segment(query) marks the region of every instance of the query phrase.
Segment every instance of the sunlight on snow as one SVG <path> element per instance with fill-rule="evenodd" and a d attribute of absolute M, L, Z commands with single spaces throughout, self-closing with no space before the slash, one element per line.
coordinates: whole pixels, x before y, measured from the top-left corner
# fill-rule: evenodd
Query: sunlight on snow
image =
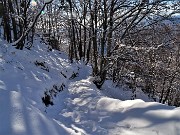
<path fill-rule="evenodd" d="M 31 126 L 33 127 L 37 127 L 33 129 L 33 134 L 36 135 L 42 135 L 40 128 L 39 130 L 40 122 L 36 113 L 33 112 L 29 114 L 31 121 Z"/>
<path fill-rule="evenodd" d="M 85 134 L 83 135 L 88 135 L 86 131 L 80 128 L 79 128 L 76 126 L 72 124 L 71 126 L 75 131 L 79 131 L 80 133 L 80 135 Z"/>
<path fill-rule="evenodd" d="M 32 70 L 31 72 L 35 80 L 38 81 L 43 81 L 41 80 L 40 80 L 36 74 L 35 73 L 34 74 Z"/>
<path fill-rule="evenodd" d="M 97 109 L 98 107 L 100 110 L 104 110 L 112 112 L 120 112 L 118 111 L 124 112 L 126 107 L 126 109 L 132 106 L 137 103 L 141 103 L 142 101 L 142 103 L 145 101 L 138 99 L 131 101 L 133 100 L 128 100 L 120 102 L 119 101 L 121 100 L 117 99 L 114 99 L 106 97 L 102 98 L 98 101 Z"/>
<path fill-rule="evenodd" d="M 75 131 L 71 128 L 66 127 L 64 124 L 59 121 L 58 121 L 54 119 L 55 122 L 66 131 L 71 135 L 71 134 L 74 135 L 83 135 L 80 133 L 76 133 L 76 131 Z M 86 135 L 87 135 L 87 134 L 86 133 Z"/>
<path fill-rule="evenodd" d="M 10 94 L 10 99 L 12 107 L 13 111 L 12 109 L 12 114 L 11 118 L 12 120 L 11 124 L 12 128 L 14 131 L 14 132 L 18 133 L 25 132 L 26 130 L 24 119 L 23 113 L 22 111 L 22 107 L 23 109 L 21 98 L 22 98 L 20 94 L 18 92 L 12 91 L 11 96 Z"/>
<path fill-rule="evenodd" d="M 0 80 L 0 90 L 6 90 L 6 86 L 4 82 Z"/>
<path fill-rule="evenodd" d="M 175 110 L 169 110 L 163 109 L 160 109 L 156 110 L 150 110 L 144 114 L 148 114 L 147 115 L 149 114 L 154 116 L 155 117 L 165 119 L 172 118 L 172 117 L 180 121 L 180 118 L 178 114 L 179 111 L 177 109 Z M 165 112 L 167 113 L 164 113 Z"/>

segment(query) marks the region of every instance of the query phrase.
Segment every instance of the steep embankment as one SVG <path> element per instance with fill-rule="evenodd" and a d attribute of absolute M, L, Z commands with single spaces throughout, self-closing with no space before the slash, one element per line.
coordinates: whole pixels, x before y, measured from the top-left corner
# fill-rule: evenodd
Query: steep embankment
<path fill-rule="evenodd" d="M 0 41 L 0 119 L 1 123 L 0 130 L 0 135 L 39 135 L 47 135 L 51 134 L 55 135 L 64 134 L 70 134 L 72 131 L 65 129 L 57 124 L 52 118 L 47 117 L 46 107 L 42 101 L 42 97 L 45 97 L 45 92 L 49 95 L 53 94 L 52 98 L 53 97 L 58 96 L 58 92 L 63 90 L 67 88 L 69 81 L 74 78 L 81 68 L 82 68 L 83 64 L 71 64 L 68 60 L 67 56 L 61 52 L 55 51 L 49 51 L 48 46 L 40 42 L 40 40 L 35 40 L 35 46 L 30 50 L 26 49 L 22 50 L 17 50 L 12 47 L 7 45 L 5 41 Z"/>

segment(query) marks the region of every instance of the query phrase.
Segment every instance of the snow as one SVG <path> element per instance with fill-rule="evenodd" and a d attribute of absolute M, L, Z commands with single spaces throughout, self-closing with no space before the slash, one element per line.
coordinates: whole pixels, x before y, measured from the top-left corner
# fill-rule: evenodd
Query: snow
<path fill-rule="evenodd" d="M 101 90 L 98 90 L 94 84 L 92 83 L 93 77 L 91 77 L 91 67 L 82 62 L 74 63 L 70 63 L 66 54 L 55 50 L 51 51 L 37 38 L 35 41 L 34 47 L 30 50 L 17 50 L 10 46 L 9 47 L 5 41 L 0 41 L 0 123 L 0 135 L 71 135 L 180 135 L 180 108 L 176 108 L 151 101 L 141 90 L 137 90 L 137 99 L 131 101 L 132 93 L 128 90 L 113 87 L 112 81 L 106 81 Z M 59 87 L 64 83 L 63 91 L 59 92 L 52 100 L 55 105 L 46 107 L 41 101 L 45 91 L 53 89 L 55 86 Z"/>
<path fill-rule="evenodd" d="M 54 0 L 44 0 L 45 3 L 49 3 Z"/>
<path fill-rule="evenodd" d="M 103 86 L 102 85 L 103 92 L 106 96 L 117 99 L 125 100 L 129 99 L 133 99 L 132 98 L 134 94 L 133 95 L 132 90 L 129 89 L 124 86 L 124 89 L 122 86 L 121 88 L 117 87 L 116 86 L 111 80 L 107 80 Z M 135 95 L 136 93 L 136 98 L 138 99 L 142 99 L 142 100 L 147 102 L 154 101 L 154 100 L 148 97 L 149 96 L 142 92 L 143 91 L 139 88 L 136 88 Z"/>

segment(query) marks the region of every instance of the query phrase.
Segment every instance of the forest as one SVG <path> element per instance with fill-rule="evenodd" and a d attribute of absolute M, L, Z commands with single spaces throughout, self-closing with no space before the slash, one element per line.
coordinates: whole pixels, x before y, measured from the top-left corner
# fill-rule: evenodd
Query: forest
<path fill-rule="evenodd" d="M 61 51 L 66 53 L 71 63 L 82 61 L 92 66 L 92 75 L 94 78 L 93 82 L 100 90 L 106 80 L 112 80 L 116 87 L 122 87 L 125 89 L 130 89 L 133 93 L 132 99 L 136 99 L 136 91 L 140 89 L 155 101 L 161 103 L 179 107 L 180 105 L 180 2 L 176 0 L 93 0 L 0 0 L 0 38 L 7 41 L 8 45 L 20 50 L 26 49 L 31 50 L 33 49 L 35 36 L 41 38 L 44 43 L 49 44 L 49 52 L 53 49 Z"/>

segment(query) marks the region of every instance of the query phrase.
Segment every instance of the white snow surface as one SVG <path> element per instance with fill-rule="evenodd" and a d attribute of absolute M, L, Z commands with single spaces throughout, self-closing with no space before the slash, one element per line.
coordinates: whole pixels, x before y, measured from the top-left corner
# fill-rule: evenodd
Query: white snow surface
<path fill-rule="evenodd" d="M 107 81 L 101 90 L 98 90 L 92 82 L 91 71 L 90 67 L 81 62 L 71 64 L 68 60 L 68 57 L 63 53 L 55 50 L 49 51 L 46 45 L 42 43 L 37 39 L 34 46 L 31 50 L 17 50 L 10 46 L 8 46 L 6 42 L 0 40 L 0 135 L 80 135 L 180 135 L 180 108 L 171 107 L 169 106 L 154 102 L 146 102 L 150 101 L 146 95 L 139 91 L 138 98 L 142 99 L 131 100 L 127 100 L 131 95 L 127 91 L 125 92 L 119 89 L 119 94 L 117 87 L 116 89 Z M 45 107 L 41 99 L 44 95 L 45 91 L 53 88 L 53 85 L 59 86 L 63 83 L 65 85 L 64 90 L 58 93 L 53 99 L 54 106 Z M 71 77 L 73 73 L 79 73 L 75 79 Z M 44 63 L 44 66 L 38 65 L 34 64 L 38 62 Z"/>

